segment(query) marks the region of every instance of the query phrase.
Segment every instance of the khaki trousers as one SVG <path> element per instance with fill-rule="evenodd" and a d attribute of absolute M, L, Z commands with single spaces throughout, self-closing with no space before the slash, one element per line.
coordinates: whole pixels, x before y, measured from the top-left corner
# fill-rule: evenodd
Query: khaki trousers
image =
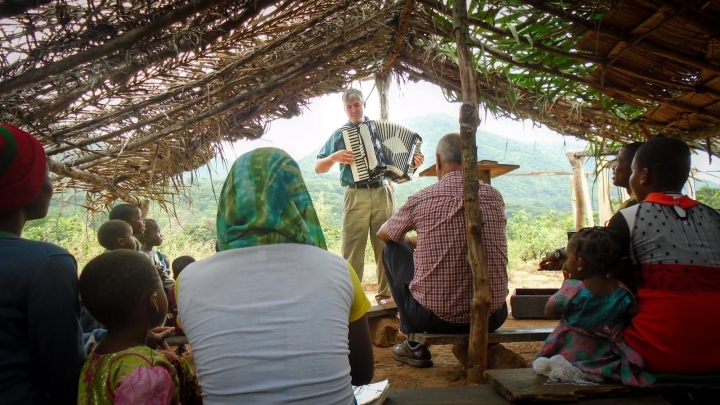
<path fill-rule="evenodd" d="M 375 300 L 392 297 L 389 288 L 382 261 L 382 255 L 384 244 L 378 239 L 376 235 L 381 226 L 394 214 L 394 191 L 387 185 L 371 189 L 356 188 L 345 188 L 342 223 L 342 255 L 355 270 L 361 283 L 363 278 L 365 251 L 369 231 L 371 244 L 373 249 L 377 268 L 378 290 Z"/>

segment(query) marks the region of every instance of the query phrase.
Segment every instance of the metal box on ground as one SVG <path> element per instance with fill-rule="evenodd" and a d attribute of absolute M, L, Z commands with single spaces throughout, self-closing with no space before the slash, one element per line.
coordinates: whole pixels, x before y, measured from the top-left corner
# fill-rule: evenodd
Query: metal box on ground
<path fill-rule="evenodd" d="M 510 302 L 513 317 L 517 319 L 545 319 L 544 308 L 549 298 L 558 291 L 558 289 L 546 288 L 516 288 L 511 297 Z"/>

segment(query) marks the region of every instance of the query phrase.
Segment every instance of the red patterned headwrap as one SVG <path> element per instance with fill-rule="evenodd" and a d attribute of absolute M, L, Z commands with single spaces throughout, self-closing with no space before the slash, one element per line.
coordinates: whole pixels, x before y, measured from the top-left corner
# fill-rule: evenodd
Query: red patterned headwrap
<path fill-rule="evenodd" d="M 5 214 L 25 206 L 32 202 L 40 192 L 46 176 L 47 160 L 42 144 L 32 135 L 10 124 L 2 123 L 0 127 L 0 214 Z"/>

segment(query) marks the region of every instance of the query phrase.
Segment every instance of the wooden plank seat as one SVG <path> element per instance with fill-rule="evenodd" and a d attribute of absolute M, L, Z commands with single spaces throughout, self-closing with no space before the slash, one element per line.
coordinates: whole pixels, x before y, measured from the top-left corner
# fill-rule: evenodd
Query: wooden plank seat
<path fill-rule="evenodd" d="M 528 342 L 543 341 L 553 332 L 554 327 L 539 327 L 537 328 L 502 328 L 488 334 L 488 343 L 494 343 Z M 429 345 L 464 344 L 469 344 L 469 334 L 440 334 L 418 333 L 408 334 L 408 340 L 414 342 Z"/>
<path fill-rule="evenodd" d="M 384 316 L 395 316 L 398 312 L 397 307 L 391 308 L 385 308 L 380 305 L 372 305 L 365 315 L 369 318 Z"/>
<path fill-rule="evenodd" d="M 662 393 L 679 392 L 698 390 L 717 390 L 720 395 L 720 383 L 689 383 L 667 382 L 656 383 L 643 389 L 628 387 L 616 382 L 605 383 L 584 386 L 560 383 L 555 384 L 547 382 L 548 377 L 535 374 L 533 370 L 529 368 L 521 369 L 501 369 L 489 370 L 485 372 L 489 385 L 496 390 L 509 401 L 514 403 L 541 402 L 551 403 L 564 402 L 573 402 L 586 398 L 595 398 L 640 395 L 658 395 Z"/>
<path fill-rule="evenodd" d="M 383 405 L 434 405 L 438 404 L 451 405 L 506 405 L 511 403 L 491 387 L 486 385 L 479 385 L 475 386 L 468 386 L 433 388 L 390 389 Z M 671 405 L 666 401 L 656 394 L 641 396 L 635 396 L 627 398 L 582 399 L 577 405 Z"/>

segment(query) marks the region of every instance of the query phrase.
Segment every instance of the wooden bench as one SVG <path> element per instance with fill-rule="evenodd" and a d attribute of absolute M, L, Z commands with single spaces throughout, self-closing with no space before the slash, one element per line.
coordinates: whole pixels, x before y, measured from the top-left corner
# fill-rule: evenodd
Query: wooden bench
<path fill-rule="evenodd" d="M 554 327 L 540 327 L 538 328 L 502 328 L 488 334 L 488 343 L 494 343 L 530 342 L 543 341 L 553 332 Z M 469 334 L 440 334 L 418 333 L 408 334 L 408 340 L 426 345 L 469 344 Z"/>
<path fill-rule="evenodd" d="M 438 404 L 455 405 L 506 405 L 511 403 L 491 387 L 486 385 L 470 386 L 433 388 L 395 389 L 391 388 L 383 405 L 434 405 Z M 577 405 L 671 405 L 655 393 L 650 395 L 636 396 L 624 398 L 583 399 Z"/>
<path fill-rule="evenodd" d="M 536 374 L 529 368 L 521 369 L 503 369 L 489 370 L 485 372 L 489 386 L 493 388 L 510 402 L 548 402 L 552 403 L 565 402 L 574 402 L 586 398 L 595 398 L 624 396 L 653 395 L 658 395 L 662 393 L 685 392 L 696 390 L 717 390 L 720 395 L 720 383 L 689 383 L 661 382 L 642 389 L 629 387 L 616 382 L 604 383 L 586 386 L 558 383 L 547 383 L 548 377 Z M 608 401 L 617 401 L 617 398 L 608 399 Z"/>
<path fill-rule="evenodd" d="M 369 318 L 384 316 L 395 316 L 398 312 L 397 307 L 391 308 L 385 308 L 380 305 L 375 305 L 370 307 L 370 308 L 365 315 Z"/>

